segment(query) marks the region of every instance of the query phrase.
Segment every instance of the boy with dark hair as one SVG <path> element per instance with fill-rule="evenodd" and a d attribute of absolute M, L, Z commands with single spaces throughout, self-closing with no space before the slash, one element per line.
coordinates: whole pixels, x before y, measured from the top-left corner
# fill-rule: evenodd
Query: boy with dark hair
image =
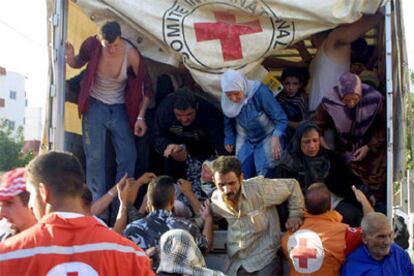
<path fill-rule="evenodd" d="M 174 179 L 168 176 L 159 176 L 150 182 L 148 188 L 148 204 L 151 210 L 149 214 L 144 218 L 135 221 L 129 224 L 124 232 L 124 236 L 135 242 L 139 246 L 148 252 L 152 252 L 153 269 L 156 270 L 159 263 L 158 251 L 160 236 L 171 229 L 184 229 L 191 233 L 198 246 L 203 253 L 207 253 L 212 244 L 212 217 L 209 208 L 209 203 L 205 203 L 201 208 L 200 214 L 204 220 L 204 225 L 202 234 L 196 225 L 184 219 L 175 217 L 172 212 L 174 206 L 175 196 L 175 183 Z M 154 254 L 154 248 L 156 249 Z"/>
<path fill-rule="evenodd" d="M 110 184 L 106 183 L 105 170 L 106 142 L 107 132 L 109 132 L 116 156 L 117 168 L 115 182 L 119 181 L 126 172 L 129 177 L 134 177 L 137 154 L 135 144 L 134 134 L 140 137 L 146 134 L 147 126 L 144 118 L 152 95 L 151 79 L 150 81 L 144 62 L 137 49 L 127 40 L 121 37 L 121 28 L 117 22 L 113 21 L 102 25 L 99 36 L 90 36 L 82 44 L 77 56 L 73 47 L 68 41 L 66 45 L 66 62 L 73 68 L 80 68 L 87 64 L 86 70 L 82 77 L 78 99 L 79 115 L 83 114 L 82 127 L 84 152 L 85 150 L 87 184 L 93 195 L 94 202 L 106 193 Z M 105 212 L 102 216 L 103 220 L 108 220 L 110 212 Z"/>
<path fill-rule="evenodd" d="M 106 42 L 113 43 L 117 38 L 117 37 L 121 36 L 121 29 L 119 23 L 115 21 L 110 21 L 103 25 L 100 30 L 100 34 L 99 34 L 102 39 L 108 41 Z"/>
<path fill-rule="evenodd" d="M 174 179 L 168 176 L 158 176 L 149 183 L 147 196 L 148 198 L 148 204 L 151 210 L 149 214 L 144 218 L 135 221 L 129 224 L 125 229 L 124 236 L 136 243 L 140 247 L 148 252 L 153 252 L 153 249 L 156 248 L 155 253 L 152 253 L 153 267 L 155 271 L 159 263 L 158 252 L 157 252 L 161 235 L 171 229 L 184 229 L 191 233 L 198 246 L 203 253 L 207 253 L 212 244 L 212 233 L 213 221 L 209 209 L 209 202 L 201 207 L 201 215 L 205 221 L 202 234 L 197 226 L 189 221 L 175 217 L 172 212 L 174 206 L 175 196 L 175 183 Z"/>
<path fill-rule="evenodd" d="M 84 201 L 82 197 L 84 190 L 84 176 L 81 166 L 76 158 L 70 154 L 58 152 L 50 152 L 39 156 L 30 162 L 27 169 L 28 189 L 30 193 L 30 205 L 39 221 L 36 225 L 0 244 L 0 270 L 2 275 L 21 275 L 25 274 L 40 275 L 74 274 L 103 275 L 117 274 L 124 275 L 132 274 L 137 275 L 153 275 L 148 258 L 143 251 L 134 244 L 108 229 L 92 217 L 84 215 Z"/>
<path fill-rule="evenodd" d="M 150 182 L 149 186 L 147 191 L 148 203 L 151 206 L 155 209 L 167 209 L 169 204 L 175 200 L 175 192 L 174 181 L 171 177 L 167 176 L 160 176 L 155 183 L 155 181 Z"/>

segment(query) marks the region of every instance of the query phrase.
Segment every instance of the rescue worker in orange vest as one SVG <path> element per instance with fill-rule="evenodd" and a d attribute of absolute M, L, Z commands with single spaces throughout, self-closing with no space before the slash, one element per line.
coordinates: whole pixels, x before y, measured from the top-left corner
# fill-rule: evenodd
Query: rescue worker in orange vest
<path fill-rule="evenodd" d="M 352 251 L 361 244 L 361 228 L 352 228 L 342 222 L 342 217 L 336 210 L 330 210 L 331 202 L 330 192 L 323 183 L 313 183 L 307 190 L 305 194 L 305 203 L 304 224 L 294 233 L 289 232 L 284 235 L 281 243 L 283 251 L 288 260 L 290 268 L 290 275 L 339 275 L 341 266 L 344 263 L 346 255 Z M 352 188 L 358 201 L 360 202 L 363 208 L 364 215 L 374 211 L 368 200 L 362 192 L 353 186 Z"/>
<path fill-rule="evenodd" d="M 154 275 L 150 265 L 150 261 L 143 251 L 132 242 L 115 233 L 100 223 L 93 217 L 84 215 L 84 205 L 82 196 L 85 179 L 81 166 L 77 159 L 72 154 L 57 152 L 50 152 L 39 156 L 29 163 L 27 171 L 27 188 L 30 193 L 29 205 L 33 210 L 39 222 L 30 228 L 8 239 L 0 245 L 0 275 L 123 275 Z"/>

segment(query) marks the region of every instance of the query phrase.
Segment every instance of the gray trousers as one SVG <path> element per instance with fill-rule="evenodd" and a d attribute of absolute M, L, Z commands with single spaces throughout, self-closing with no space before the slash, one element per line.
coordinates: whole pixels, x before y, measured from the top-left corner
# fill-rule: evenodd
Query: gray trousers
<path fill-rule="evenodd" d="M 282 266 L 280 258 L 276 257 L 270 262 L 270 263 L 260 270 L 258 271 L 251 272 L 251 273 L 246 271 L 243 267 L 240 267 L 236 274 L 239 276 L 265 276 L 282 275 L 283 271 L 282 270 Z"/>

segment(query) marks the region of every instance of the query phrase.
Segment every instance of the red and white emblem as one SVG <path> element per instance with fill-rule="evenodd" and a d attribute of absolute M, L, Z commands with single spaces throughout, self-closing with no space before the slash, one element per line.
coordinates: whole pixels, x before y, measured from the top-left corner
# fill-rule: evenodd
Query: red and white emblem
<path fill-rule="evenodd" d="M 47 276 L 58 276 L 56 275 L 62 276 L 60 275 L 69 276 L 97 276 L 99 275 L 96 270 L 89 265 L 85 263 L 79 262 L 64 262 L 66 263 L 59 264 L 53 267 L 47 274 Z"/>
<path fill-rule="evenodd" d="M 323 263 L 324 259 L 324 252 L 322 242 L 319 236 L 314 232 L 305 228 L 304 230 L 300 230 L 291 235 L 288 240 L 288 248 L 289 256 L 291 260 L 296 271 L 300 273 L 311 273 L 316 271 L 320 269 Z"/>
<path fill-rule="evenodd" d="M 206 1 L 178 0 L 163 14 L 163 39 L 172 49 L 184 56 L 185 63 L 190 67 L 194 66 L 207 72 L 216 72 L 229 67 L 236 68 L 241 67 L 249 63 L 259 60 L 278 47 L 284 48 L 292 42 L 294 37 L 294 23 L 278 19 L 274 11 L 264 2 L 257 1 L 253 2 L 246 1 L 238 3 L 233 3 L 229 1 Z"/>
<path fill-rule="evenodd" d="M 229 61 L 243 59 L 243 52 L 241 42 L 241 36 L 263 32 L 259 19 L 243 22 L 237 22 L 234 14 L 226 12 L 215 11 L 213 12 L 216 22 L 210 23 L 194 23 L 194 28 L 196 36 L 196 41 L 200 43 L 204 41 L 219 40 L 224 61 Z"/>

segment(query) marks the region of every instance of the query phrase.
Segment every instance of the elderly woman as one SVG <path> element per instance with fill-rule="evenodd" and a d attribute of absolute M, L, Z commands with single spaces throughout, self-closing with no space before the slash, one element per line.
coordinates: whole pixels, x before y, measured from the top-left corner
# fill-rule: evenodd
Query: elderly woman
<path fill-rule="evenodd" d="M 370 86 L 363 84 L 357 75 L 350 73 L 345 73 L 340 77 L 338 85 L 323 98 L 322 102 L 316 111 L 314 119 L 319 127 L 324 130 L 330 128 L 335 128 L 337 135 L 335 143 L 335 151 L 341 154 L 353 173 L 359 177 L 370 189 L 374 194 L 377 200 L 385 202 L 386 163 L 385 152 L 386 148 L 385 139 L 385 127 L 384 98 L 381 93 Z"/>
<path fill-rule="evenodd" d="M 160 264 L 157 272 L 157 276 L 176 275 L 214 276 L 218 276 L 225 275 L 221 272 L 212 270 L 207 268 L 203 256 L 190 233 L 184 230 L 178 229 L 174 229 L 163 234 L 160 239 Z"/>
<path fill-rule="evenodd" d="M 245 178 L 249 178 L 258 175 L 267 175 L 270 169 L 276 167 L 276 160 L 280 159 L 282 152 L 282 136 L 284 135 L 287 124 L 287 118 L 282 108 L 268 88 L 260 82 L 247 80 L 243 74 L 234 70 L 228 70 L 223 75 L 221 79 L 222 94 L 221 105 L 225 117 L 224 121 L 225 127 L 225 148 L 229 153 L 233 152 L 235 145 L 235 151 L 237 158 L 241 161 L 243 173 Z"/>
<path fill-rule="evenodd" d="M 295 178 L 300 183 L 303 193 L 312 184 L 316 182 L 321 182 L 325 184 L 332 193 L 332 207 L 342 214 L 344 222 L 354 226 L 358 226 L 362 217 L 362 213 L 359 205 L 352 190 L 352 184 L 358 188 L 364 190 L 364 186 L 359 178 L 350 172 L 343 162 L 341 156 L 329 150 L 324 149 L 321 145 L 321 138 L 320 129 L 313 123 L 309 121 L 303 121 L 297 128 L 296 132 L 282 158 L 280 164 L 277 168 L 276 173 L 276 177 L 285 178 Z"/>

